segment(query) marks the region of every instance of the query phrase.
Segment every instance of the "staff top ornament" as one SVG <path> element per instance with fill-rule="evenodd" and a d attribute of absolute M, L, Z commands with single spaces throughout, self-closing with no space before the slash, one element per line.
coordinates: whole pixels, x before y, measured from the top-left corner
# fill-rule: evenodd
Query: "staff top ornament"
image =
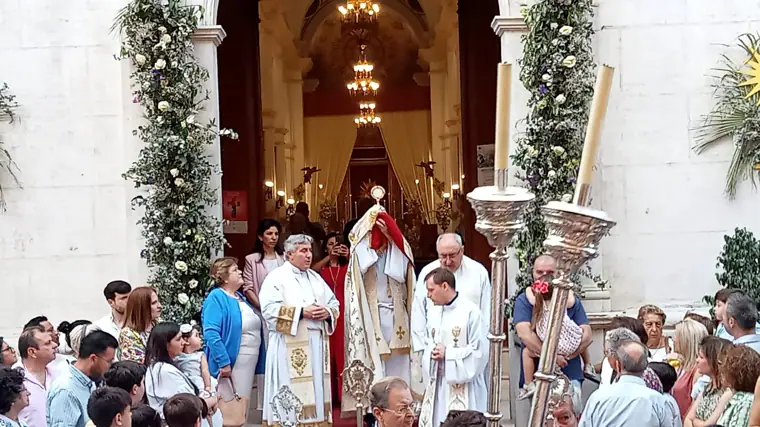
<path fill-rule="evenodd" d="M 386 193 L 385 189 L 381 186 L 377 185 L 372 188 L 370 192 L 371 197 L 375 200 L 378 205 L 380 205 L 380 200 L 381 200 L 385 197 Z"/>
<path fill-rule="evenodd" d="M 760 92 L 760 52 L 755 52 L 746 63 L 751 69 L 746 71 L 742 69 L 741 73 L 749 77 L 743 82 L 738 85 L 740 86 L 752 86 L 751 90 L 747 93 L 746 98 L 749 98 Z M 760 106 L 760 96 L 758 96 L 757 104 Z"/>

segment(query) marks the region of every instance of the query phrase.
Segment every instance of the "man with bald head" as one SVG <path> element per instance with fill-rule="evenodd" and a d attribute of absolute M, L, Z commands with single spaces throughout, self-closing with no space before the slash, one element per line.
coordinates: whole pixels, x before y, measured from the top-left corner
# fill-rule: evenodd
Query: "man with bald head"
<path fill-rule="evenodd" d="M 413 348 L 414 353 L 424 350 L 427 320 L 429 315 L 436 315 L 431 310 L 436 311 L 433 304 L 427 297 L 427 291 L 425 279 L 429 273 L 440 267 L 444 268 L 454 274 L 459 297 L 468 300 L 479 307 L 486 329 L 490 321 L 491 297 L 491 284 L 488 272 L 482 264 L 464 255 L 464 245 L 461 236 L 455 233 L 444 233 L 439 236 L 436 243 L 438 259 L 425 266 L 421 271 L 414 289 L 414 294 L 411 320 Z M 437 311 L 437 315 L 441 315 L 440 311 Z"/>
<path fill-rule="evenodd" d="M 647 387 L 642 376 L 648 365 L 648 349 L 641 343 L 637 341 L 628 341 L 621 344 L 617 351 L 616 356 L 611 362 L 619 377 L 617 382 L 595 392 L 590 396 L 582 415 L 579 427 L 623 427 L 627 426 L 648 427 L 675 427 L 674 420 L 669 411 L 665 397 L 661 394 Z"/>

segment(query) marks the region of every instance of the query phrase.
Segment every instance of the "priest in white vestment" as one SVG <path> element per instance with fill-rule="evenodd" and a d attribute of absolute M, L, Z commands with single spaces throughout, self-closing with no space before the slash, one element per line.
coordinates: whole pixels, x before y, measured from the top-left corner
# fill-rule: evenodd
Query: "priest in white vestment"
<path fill-rule="evenodd" d="M 422 269 L 415 285 L 412 312 L 412 330 L 413 348 L 417 351 L 421 351 L 425 339 L 428 309 L 434 305 L 427 297 L 427 290 L 425 280 L 426 275 L 436 269 L 442 267 L 452 272 L 456 280 L 459 297 L 468 300 L 480 308 L 486 330 L 488 329 L 490 318 L 492 287 L 488 271 L 482 264 L 464 255 L 464 246 L 461 236 L 455 233 L 444 233 L 439 236 L 436 243 L 436 248 L 439 259 L 428 264 Z"/>
<path fill-rule="evenodd" d="M 416 391 L 412 377 L 410 313 L 414 282 L 413 256 L 411 249 L 394 220 L 380 205 L 375 205 L 357 222 L 349 235 L 351 250 L 348 273 L 345 280 L 346 352 L 345 362 L 347 366 L 354 360 L 359 360 L 374 372 L 374 378 L 397 376 L 407 381 L 418 394 L 418 400 L 423 390 L 422 375 L 416 372 L 419 386 Z M 350 395 L 343 394 L 342 411 L 355 411 L 355 403 Z"/>
<path fill-rule="evenodd" d="M 489 349 L 486 329 L 478 306 L 460 295 L 457 291 L 457 284 L 454 274 L 445 268 L 439 268 L 432 271 L 425 276 L 427 295 L 434 304 L 428 311 L 428 318 L 422 363 L 427 385 L 420 415 L 419 427 L 439 427 L 451 410 L 471 410 L 486 412 L 487 394 L 486 382 L 483 374 L 488 361 Z"/>
<path fill-rule="evenodd" d="M 282 420 L 296 422 L 295 414 L 280 410 L 275 414 L 272 402 L 283 387 L 287 386 L 303 405 L 303 409 L 298 420 L 299 425 L 310 424 L 328 425 L 332 423 L 330 377 L 329 337 L 333 332 L 339 313 L 339 304 L 332 291 L 320 276 L 310 268 L 312 259 L 312 238 L 306 235 L 292 235 L 285 242 L 285 253 L 288 261 L 268 274 L 264 281 L 259 295 L 263 316 L 269 328 L 269 339 L 266 361 L 264 396 L 263 426 L 281 426 Z"/>

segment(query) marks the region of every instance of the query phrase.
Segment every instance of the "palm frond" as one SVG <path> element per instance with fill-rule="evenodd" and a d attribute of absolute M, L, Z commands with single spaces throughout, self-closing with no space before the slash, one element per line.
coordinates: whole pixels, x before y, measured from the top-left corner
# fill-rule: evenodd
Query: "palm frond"
<path fill-rule="evenodd" d="M 126 17 L 130 10 L 130 3 L 119 10 L 116 15 L 110 28 L 109 32 L 112 34 L 120 34 L 122 31 L 124 22 L 124 18 Z"/>
<path fill-rule="evenodd" d="M 735 150 L 727 173 L 726 192 L 730 199 L 735 198 L 737 188 L 739 183 L 749 178 L 754 188 L 758 188 L 755 177 L 754 168 L 757 161 L 757 154 L 760 147 L 760 140 L 754 139 L 742 139 Z"/>
<path fill-rule="evenodd" d="M 698 154 L 704 151 L 707 146 L 721 139 L 731 135 L 740 127 L 741 127 L 748 116 L 744 111 L 735 110 L 724 112 L 714 111 L 703 117 L 703 124 L 695 128 L 696 133 L 695 136 L 696 143 L 694 149 Z"/>

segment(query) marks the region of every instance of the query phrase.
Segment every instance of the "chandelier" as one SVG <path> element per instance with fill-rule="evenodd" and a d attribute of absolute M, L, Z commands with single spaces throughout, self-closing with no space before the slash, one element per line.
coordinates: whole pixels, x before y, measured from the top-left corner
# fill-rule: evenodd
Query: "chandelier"
<path fill-rule="evenodd" d="M 370 95 L 375 96 L 377 95 L 377 91 L 380 87 L 379 83 L 372 78 L 372 72 L 374 68 L 373 64 L 369 63 L 366 56 L 366 45 L 362 44 L 360 47 L 359 61 L 354 66 L 354 81 L 347 83 L 347 88 L 352 96 L 361 96 L 365 97 Z"/>
<path fill-rule="evenodd" d="M 357 127 L 364 127 L 377 126 L 381 122 L 381 118 L 375 115 L 375 109 L 376 105 L 373 101 L 368 103 L 360 103 L 360 116 L 355 118 L 354 121 Z"/>
<path fill-rule="evenodd" d="M 372 24 L 376 23 L 378 14 L 380 9 L 378 4 L 370 0 L 347 0 L 345 5 L 338 6 L 338 9 L 342 16 L 342 20 L 344 24 Z"/>

